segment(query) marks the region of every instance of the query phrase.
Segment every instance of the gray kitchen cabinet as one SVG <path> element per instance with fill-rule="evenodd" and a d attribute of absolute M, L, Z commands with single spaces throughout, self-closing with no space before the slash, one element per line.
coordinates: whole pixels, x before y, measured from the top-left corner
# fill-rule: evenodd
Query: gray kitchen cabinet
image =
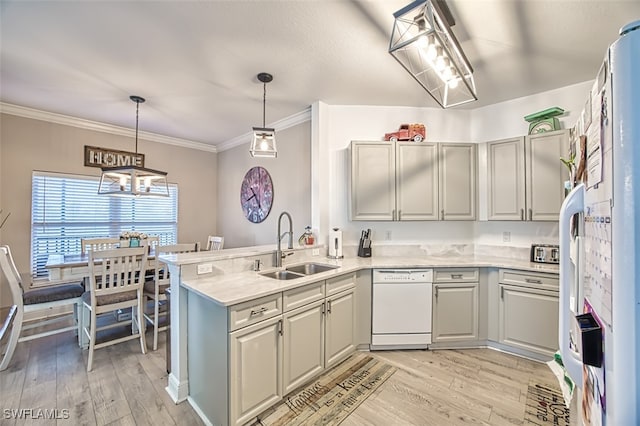
<path fill-rule="evenodd" d="M 406 221 L 413 220 L 438 220 L 438 202 L 438 144 L 432 143 L 396 142 L 396 174 L 397 186 L 396 190 L 397 216 L 398 220 Z"/>
<path fill-rule="evenodd" d="M 441 220 L 476 220 L 476 177 L 477 163 L 476 144 L 439 143 L 439 204 Z"/>
<path fill-rule="evenodd" d="M 478 279 L 479 273 L 477 268 L 464 268 L 462 269 L 438 269 L 434 271 L 432 327 L 432 342 L 437 343 L 472 341 L 478 340 L 479 332 L 479 301 L 478 296 L 479 284 Z"/>
<path fill-rule="evenodd" d="M 240 425 L 252 421 L 254 417 L 282 399 L 284 395 L 308 382 L 325 370 L 347 358 L 356 349 L 356 273 L 348 273 L 226 307 L 215 303 L 195 292 L 188 292 L 188 347 L 198 349 L 188 351 L 189 370 L 199 372 L 189 376 L 189 394 L 193 405 L 214 424 Z"/>
<path fill-rule="evenodd" d="M 491 142 L 487 143 L 488 192 L 489 196 L 488 205 L 488 220 L 524 220 L 526 208 L 525 181 L 525 149 L 524 137 L 518 137 L 509 139 Z"/>
<path fill-rule="evenodd" d="M 487 143 L 488 191 L 488 220 L 498 220 L 557 221 L 564 196 L 564 182 L 568 177 L 567 170 L 559 158 L 568 156 L 568 148 L 569 130 L 561 130 L 490 142 Z"/>
<path fill-rule="evenodd" d="M 499 343 L 550 357 L 558 350 L 558 311 L 559 305 L 558 280 L 557 275 L 529 273 L 520 271 L 508 270 L 499 270 Z"/>
<path fill-rule="evenodd" d="M 289 393 L 323 371 L 325 363 L 325 303 L 323 299 L 289 312 L 283 315 L 284 365 L 283 370 L 284 394 Z"/>
<path fill-rule="evenodd" d="M 229 354 L 230 358 L 229 367 L 229 378 L 230 425 L 242 425 L 281 399 L 283 395 L 282 377 L 283 357 L 283 344 L 281 336 L 283 323 L 281 317 L 275 317 L 235 331 L 229 334 Z"/>
<path fill-rule="evenodd" d="M 356 347 L 355 342 L 355 294 L 354 289 L 350 289 L 326 298 L 325 337 L 326 346 L 325 349 L 325 368 L 329 368 L 346 358 L 350 354 L 355 351 Z"/>
<path fill-rule="evenodd" d="M 568 171 L 560 159 L 568 157 L 569 130 L 561 130 L 559 131 L 543 133 L 527 136 L 525 140 L 526 155 L 528 168 L 526 172 L 527 184 L 527 210 L 529 220 L 558 221 L 560 209 L 565 196 L 564 189 L 564 181 L 569 178 Z"/>
<path fill-rule="evenodd" d="M 396 211 L 395 152 L 394 144 L 390 142 L 375 142 L 353 141 L 351 145 L 351 193 L 350 214 L 352 220 L 383 221 L 395 220 Z"/>
<path fill-rule="evenodd" d="M 474 220 L 476 216 L 476 167 L 477 157 L 475 144 L 428 143 L 402 142 L 378 142 L 352 141 L 351 146 L 351 159 L 350 216 L 352 220 L 398 220 L 402 221 L 421 220 Z"/>

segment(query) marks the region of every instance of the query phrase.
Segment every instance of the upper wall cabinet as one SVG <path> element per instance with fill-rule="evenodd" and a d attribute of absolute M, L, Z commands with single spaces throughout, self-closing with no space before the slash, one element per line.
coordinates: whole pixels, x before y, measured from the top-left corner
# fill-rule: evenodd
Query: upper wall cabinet
<path fill-rule="evenodd" d="M 395 187 L 395 151 L 393 143 L 385 142 L 351 142 L 351 220 L 386 221 L 395 220 Z"/>
<path fill-rule="evenodd" d="M 497 141 L 487 143 L 488 193 L 488 220 L 545 221 L 557 221 L 564 196 L 564 182 L 567 177 L 566 169 L 559 158 L 567 156 L 569 135 L 568 129 Z"/>
<path fill-rule="evenodd" d="M 440 204 L 440 219 L 445 220 L 476 220 L 476 165 L 477 161 L 476 144 L 466 144 L 440 143 L 439 148 L 440 184 L 439 200 Z"/>
<path fill-rule="evenodd" d="M 404 221 L 419 220 L 475 220 L 476 183 L 475 179 L 476 167 L 476 155 L 475 144 L 448 144 L 404 142 L 382 142 L 352 141 L 351 146 L 351 194 L 350 215 L 352 220 L 400 220 Z"/>

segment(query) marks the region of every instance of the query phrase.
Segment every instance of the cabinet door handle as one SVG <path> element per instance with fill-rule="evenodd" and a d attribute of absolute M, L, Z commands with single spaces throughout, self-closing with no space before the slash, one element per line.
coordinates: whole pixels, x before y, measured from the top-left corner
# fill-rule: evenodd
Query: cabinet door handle
<path fill-rule="evenodd" d="M 323 302 L 321 306 L 321 311 L 322 315 L 325 315 L 326 311 L 326 309 L 325 302 Z"/>
<path fill-rule="evenodd" d="M 401 210 L 398 210 L 397 219 L 399 222 L 401 219 Z"/>
<path fill-rule="evenodd" d="M 331 300 L 328 300 L 327 303 L 327 313 L 330 314 L 331 312 Z"/>
<path fill-rule="evenodd" d="M 539 279 L 525 278 L 525 282 L 535 284 L 542 284 L 542 281 Z"/>
<path fill-rule="evenodd" d="M 504 299 L 504 287 L 502 286 L 500 287 L 501 291 L 500 298 L 503 299 Z"/>
<path fill-rule="evenodd" d="M 441 210 L 441 220 L 444 220 L 445 219 L 445 215 L 444 210 L 445 209 Z"/>
<path fill-rule="evenodd" d="M 268 308 L 267 307 L 263 307 L 257 310 L 251 310 L 250 313 L 250 317 L 251 317 L 262 314 L 268 310 Z"/>
<path fill-rule="evenodd" d="M 525 220 L 524 213 L 524 209 L 522 209 L 524 208 L 520 209 L 520 220 Z"/>
<path fill-rule="evenodd" d="M 451 274 L 451 279 L 461 279 L 463 278 L 463 274 Z"/>
<path fill-rule="evenodd" d="M 437 301 L 438 297 L 438 286 L 435 286 L 435 298 Z"/>
<path fill-rule="evenodd" d="M 278 332 L 280 336 L 283 336 L 283 321 L 282 319 L 278 321 Z"/>
<path fill-rule="evenodd" d="M 529 208 L 529 220 L 532 220 L 532 208 Z"/>

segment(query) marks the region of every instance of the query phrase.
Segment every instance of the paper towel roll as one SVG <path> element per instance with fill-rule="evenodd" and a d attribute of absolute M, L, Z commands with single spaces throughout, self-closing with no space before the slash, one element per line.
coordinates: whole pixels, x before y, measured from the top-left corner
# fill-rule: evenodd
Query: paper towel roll
<path fill-rule="evenodd" d="M 329 245 L 328 254 L 330 258 L 343 258 L 342 249 L 342 231 L 337 228 L 333 228 L 329 234 Z"/>

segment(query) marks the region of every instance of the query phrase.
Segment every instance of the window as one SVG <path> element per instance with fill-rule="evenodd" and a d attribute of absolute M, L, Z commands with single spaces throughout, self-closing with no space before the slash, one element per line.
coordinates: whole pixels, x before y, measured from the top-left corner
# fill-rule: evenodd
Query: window
<path fill-rule="evenodd" d="M 153 198 L 127 198 L 98 195 L 99 177 L 42 172 L 34 172 L 32 176 L 31 253 L 31 271 L 34 278 L 45 277 L 49 274 L 45 267 L 49 254 L 79 254 L 81 250 L 81 238 L 116 237 L 123 231 L 136 231 L 159 236 L 161 245 L 177 243 L 177 222 L 178 188 L 176 184 L 169 184 L 169 197 Z"/>

